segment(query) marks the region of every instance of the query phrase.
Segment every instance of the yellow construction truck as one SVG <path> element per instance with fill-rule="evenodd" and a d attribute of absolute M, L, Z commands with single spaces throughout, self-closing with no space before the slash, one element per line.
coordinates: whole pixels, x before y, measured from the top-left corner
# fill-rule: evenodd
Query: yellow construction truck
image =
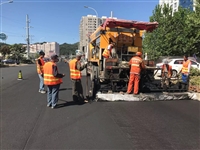
<path fill-rule="evenodd" d="M 89 95 L 95 97 L 96 92 L 100 91 L 103 92 L 112 92 L 127 91 L 127 84 L 129 80 L 129 73 L 130 69 L 129 64 L 130 59 L 134 56 L 136 52 L 142 52 L 142 41 L 144 32 L 150 32 L 158 27 L 158 22 L 144 22 L 128 20 L 112 19 L 107 19 L 102 25 L 98 27 L 96 31 L 90 35 L 90 40 L 88 45 L 88 49 L 86 54 L 88 63 L 87 69 L 87 73 L 90 77 Z M 153 74 L 156 68 L 153 65 L 153 61 L 145 61 L 146 66 L 151 66 L 143 74 L 140 88 L 144 90 L 145 88 L 148 90 L 152 89 L 154 87 L 146 88 L 144 82 L 145 83 L 152 82 L 153 78 Z M 108 45 L 113 42 L 115 43 L 114 50 L 114 56 L 105 59 L 102 55 L 105 50 L 107 49 Z"/>

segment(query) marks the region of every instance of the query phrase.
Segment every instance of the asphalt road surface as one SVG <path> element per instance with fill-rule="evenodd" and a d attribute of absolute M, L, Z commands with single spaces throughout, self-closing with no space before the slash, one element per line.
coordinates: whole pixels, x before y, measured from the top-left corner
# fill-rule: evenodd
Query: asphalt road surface
<path fill-rule="evenodd" d="M 200 149 L 200 112 L 199 101 L 186 100 L 172 101 L 133 102 L 94 102 L 81 105 L 76 105 L 72 102 L 71 87 L 71 82 L 69 78 L 69 68 L 67 64 L 63 63 L 58 63 L 59 71 L 66 74 L 63 80 L 64 82 L 60 88 L 58 108 L 56 109 L 47 108 L 46 95 L 38 92 L 39 80 L 36 71 L 36 66 L 32 65 L 4 68 L 0 68 L 1 72 L 0 110 L 1 142 L 1 150 L 25 150 L 64 149 L 62 150 L 74 149 L 78 150 L 85 149 L 119 149 L 121 150 L 130 149 L 175 150 L 196 150 Z M 19 70 L 22 70 L 24 80 L 20 81 L 17 78 Z M 82 81 L 84 89 L 86 88 L 86 76 Z"/>

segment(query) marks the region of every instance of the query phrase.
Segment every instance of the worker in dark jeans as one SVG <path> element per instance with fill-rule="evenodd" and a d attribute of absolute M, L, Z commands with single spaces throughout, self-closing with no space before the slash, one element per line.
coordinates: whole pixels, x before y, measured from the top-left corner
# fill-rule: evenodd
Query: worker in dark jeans
<path fill-rule="evenodd" d="M 79 103 L 89 102 L 86 100 L 85 99 L 83 93 L 83 89 L 81 81 L 81 72 L 85 67 L 86 69 L 87 63 L 86 61 L 83 65 L 81 65 L 81 61 L 80 61 L 82 56 L 83 56 L 82 52 L 78 51 L 76 53 L 76 58 L 72 59 L 69 63 L 70 71 L 70 77 L 72 81 L 72 89 L 73 101 Z"/>

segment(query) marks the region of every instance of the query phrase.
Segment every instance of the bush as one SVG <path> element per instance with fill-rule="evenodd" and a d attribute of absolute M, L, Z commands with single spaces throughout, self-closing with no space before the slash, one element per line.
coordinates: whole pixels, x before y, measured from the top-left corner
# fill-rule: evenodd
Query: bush
<path fill-rule="evenodd" d="M 200 70 L 196 68 L 191 67 L 190 74 L 190 76 L 200 76 Z"/>
<path fill-rule="evenodd" d="M 191 76 L 190 79 L 190 84 L 193 85 L 200 85 L 200 76 Z"/>

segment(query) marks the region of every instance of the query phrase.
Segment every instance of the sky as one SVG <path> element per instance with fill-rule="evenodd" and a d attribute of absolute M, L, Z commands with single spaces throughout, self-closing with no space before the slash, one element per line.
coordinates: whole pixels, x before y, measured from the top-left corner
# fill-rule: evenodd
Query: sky
<path fill-rule="evenodd" d="M 82 16 L 92 15 L 96 15 L 95 11 L 88 8 L 84 8 L 84 6 L 88 6 L 94 8 L 97 12 L 99 17 L 105 16 L 110 17 L 111 15 L 111 10 L 113 13 L 113 17 L 117 17 L 119 19 L 133 20 L 142 21 L 148 21 L 155 7 L 159 2 L 159 0 L 94 0 L 13 0 L 13 3 L 3 3 L 9 0 L 0 0 L 1 3 L 0 8 L 0 27 L 1 33 L 5 33 L 7 36 L 7 40 L 2 42 L 9 44 L 22 43 L 26 43 L 26 16 L 28 15 L 30 23 L 29 24 L 30 44 L 38 42 L 56 42 L 60 44 L 67 43 L 71 44 L 75 43 L 79 41 L 79 27 L 80 21 Z"/>

